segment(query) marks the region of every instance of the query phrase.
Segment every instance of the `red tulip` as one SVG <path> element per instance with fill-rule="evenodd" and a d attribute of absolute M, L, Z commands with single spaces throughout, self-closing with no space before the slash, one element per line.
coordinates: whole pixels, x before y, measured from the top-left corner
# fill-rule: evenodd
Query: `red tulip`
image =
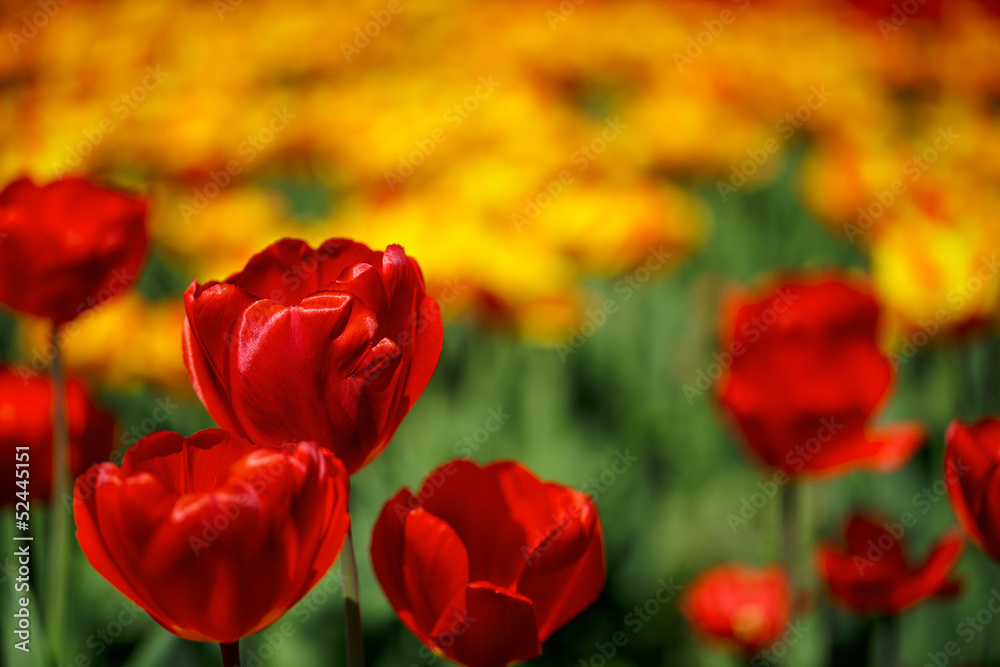
<path fill-rule="evenodd" d="M 50 499 L 52 491 L 52 394 L 50 380 L 45 376 L 23 377 L 6 368 L 0 370 L 0 450 L 3 454 L 0 464 L 4 492 L 0 500 L 0 505 L 14 503 L 18 493 L 27 489 L 31 498 L 43 501 Z M 95 463 L 106 460 L 111 455 L 114 433 L 114 421 L 110 414 L 99 409 L 90 399 L 82 383 L 71 377 L 66 386 L 70 447 L 70 470 L 75 477 Z M 27 483 L 19 487 L 15 483 L 15 447 L 29 446 L 28 457 L 28 469 Z"/>
<path fill-rule="evenodd" d="M 891 615 L 912 607 L 932 596 L 952 596 L 960 591 L 961 585 L 949 577 L 961 553 L 963 545 L 962 537 L 953 530 L 940 539 L 924 562 L 918 566 L 910 565 L 901 537 L 906 527 L 901 523 L 892 524 L 862 515 L 854 515 L 846 527 L 846 551 L 829 544 L 821 544 L 817 550 L 817 569 L 834 599 L 857 612 Z"/>
<path fill-rule="evenodd" d="M 38 186 L 26 179 L 15 181 L 0 192 L 0 301 L 17 310 L 51 319 L 57 324 L 64 323 L 121 292 L 136 278 L 146 247 L 146 203 L 76 178 Z"/>
<path fill-rule="evenodd" d="M 596 507 L 588 495 L 554 483 L 544 483 L 516 462 L 496 462 L 483 468 L 467 460 L 455 460 L 437 469 L 424 482 L 417 496 L 403 488 L 385 505 L 375 525 L 371 546 L 373 567 L 384 592 L 403 622 L 431 649 L 469 667 L 498 667 L 539 656 L 544 640 L 597 599 L 605 581 L 602 531 Z"/>
<path fill-rule="evenodd" d="M 314 250 L 303 241 L 284 238 L 253 257 L 243 270 L 222 283 L 192 284 L 185 293 L 186 316 L 183 338 L 185 361 L 192 382 L 205 407 L 220 426 L 258 444 L 310 439 L 338 454 L 352 475 L 379 455 L 426 386 L 436 366 L 442 346 L 443 331 L 438 304 L 426 292 L 419 265 L 394 244 L 381 253 L 349 240 L 333 238 Z"/>
<path fill-rule="evenodd" d="M 905 463 L 923 441 L 923 428 L 915 423 L 901 423 L 875 429 L 869 422 L 889 396 L 894 377 L 891 362 L 878 347 L 879 306 L 865 287 L 836 274 L 786 280 L 757 293 L 732 300 L 722 318 L 723 366 L 728 366 L 717 385 L 720 399 L 748 446 L 766 464 L 791 474 L 804 473 L 831 475 L 859 467 L 887 471 Z"/>
<path fill-rule="evenodd" d="M 737 647 L 750 655 L 769 646 L 783 634 L 792 614 L 791 588 L 787 576 L 780 567 L 774 566 L 760 569 L 738 564 L 725 564 L 706 571 L 691 583 L 680 604 L 681 611 L 695 632 L 708 642 Z"/>
<path fill-rule="evenodd" d="M 1000 496 L 997 492 L 1000 487 L 997 474 L 1000 467 L 1000 418 L 985 418 L 970 427 L 957 421 L 953 421 L 946 434 L 945 469 L 944 477 L 954 511 L 961 525 L 977 545 L 996 560 L 1000 561 Z"/>
<path fill-rule="evenodd" d="M 257 447 L 222 430 L 205 430 L 186 438 L 171 432 L 157 432 L 140 440 L 127 451 L 120 469 L 109 462 L 94 467 L 76 481 L 74 504 L 78 540 L 90 564 L 123 594 L 148 612 L 161 626 L 186 639 L 232 643 L 271 624 L 296 603 L 322 578 L 336 559 L 350 524 L 347 508 L 349 479 L 341 462 L 314 443 L 306 442 L 280 447 Z"/>

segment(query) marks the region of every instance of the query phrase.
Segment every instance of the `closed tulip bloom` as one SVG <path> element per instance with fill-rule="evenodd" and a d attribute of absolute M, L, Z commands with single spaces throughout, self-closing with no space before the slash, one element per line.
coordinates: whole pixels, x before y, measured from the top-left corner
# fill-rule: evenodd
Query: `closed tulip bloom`
<path fill-rule="evenodd" d="M 27 489 L 32 500 L 49 501 L 52 491 L 52 394 L 50 378 L 43 376 L 23 376 L 8 368 L 1 368 L 0 373 L 0 473 L 3 477 L 3 494 L 0 498 L 0 505 L 15 503 L 17 493 Z M 93 465 L 110 457 L 114 440 L 114 421 L 111 415 L 94 404 L 79 379 L 70 378 L 66 387 L 70 449 L 69 469 L 74 477 Z M 15 482 L 25 477 L 15 478 L 16 447 L 29 447 L 27 483 L 17 487 Z"/>
<path fill-rule="evenodd" d="M 184 359 L 195 390 L 219 426 L 258 444 L 279 444 L 287 441 L 312 440 L 336 453 L 352 475 L 379 455 L 429 381 L 441 352 L 443 331 L 438 303 L 427 294 L 418 264 L 394 244 L 381 253 L 349 240 L 332 239 L 313 249 L 300 240 L 283 239 L 254 256 L 243 270 L 221 283 L 192 284 L 185 293 L 186 318 L 183 330 Z"/>
<path fill-rule="evenodd" d="M 468 667 L 498 667 L 539 656 L 544 640 L 595 601 L 606 580 L 602 531 L 596 507 L 588 495 L 557 484 L 543 482 L 517 462 L 496 462 L 485 467 L 460 459 L 437 469 L 426 480 L 416 496 L 404 488 L 385 504 L 375 526 L 371 544 L 372 565 L 384 592 L 403 622 L 432 650 Z"/>
<path fill-rule="evenodd" d="M 681 611 L 696 634 L 709 643 L 738 649 L 751 654 L 769 646 L 784 633 L 792 613 L 791 588 L 785 572 L 779 567 L 756 568 L 736 563 L 717 566 L 704 572 L 690 584 L 680 603 Z"/>
<path fill-rule="evenodd" d="M 933 596 L 953 596 L 961 590 L 960 583 L 950 577 L 962 550 L 963 540 L 958 531 L 951 531 L 941 538 L 921 564 L 912 564 L 908 557 L 899 532 L 906 529 L 900 523 L 890 527 L 890 522 L 859 514 L 852 517 L 846 527 L 846 550 L 830 544 L 822 544 L 817 548 L 816 563 L 820 578 L 824 580 L 833 599 L 857 612 L 888 615 L 897 614 Z"/>
<path fill-rule="evenodd" d="M 949 427 L 946 434 L 945 469 L 944 477 L 953 509 L 961 525 L 974 542 L 994 559 L 1000 562 L 1000 495 L 996 492 L 1000 486 L 997 475 L 1000 464 L 1000 419 L 990 417 L 968 426 L 956 420 Z"/>
<path fill-rule="evenodd" d="M 257 447 L 234 435 L 216 429 L 201 431 L 187 438 L 172 432 L 157 432 L 140 440 L 126 452 L 121 468 L 109 463 L 93 467 L 76 481 L 74 504 L 78 540 L 90 564 L 124 595 L 144 609 L 166 629 L 186 639 L 232 643 L 273 623 L 296 603 L 322 578 L 336 559 L 350 524 L 347 508 L 349 479 L 341 462 L 314 443 L 304 442 L 277 447 Z"/>
<path fill-rule="evenodd" d="M 0 302 L 20 311 L 49 319 L 58 325 L 70 321 L 86 310 L 102 303 L 125 290 L 137 276 L 147 244 L 145 202 L 76 178 L 70 178 L 39 187 L 27 179 L 16 180 L 0 192 Z"/>
<path fill-rule="evenodd" d="M 835 273 L 783 280 L 757 293 L 734 298 L 723 315 L 721 336 L 726 369 L 717 386 L 720 401 L 748 447 L 763 463 L 791 474 L 833 475 L 859 468 L 886 471 L 903 465 L 923 442 L 923 427 L 912 422 L 875 427 L 871 421 L 890 395 L 894 377 L 891 361 L 878 347 L 879 306 L 865 285 Z"/>

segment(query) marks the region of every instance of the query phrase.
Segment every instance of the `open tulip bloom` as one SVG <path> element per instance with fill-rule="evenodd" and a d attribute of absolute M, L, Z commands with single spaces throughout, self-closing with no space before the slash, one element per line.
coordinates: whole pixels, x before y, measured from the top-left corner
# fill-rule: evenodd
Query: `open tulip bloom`
<path fill-rule="evenodd" d="M 877 427 L 870 423 L 889 395 L 894 378 L 890 360 L 878 347 L 879 306 L 866 287 L 842 275 L 822 274 L 776 282 L 758 293 L 733 298 L 723 314 L 721 336 L 724 351 L 732 357 L 731 366 L 718 383 L 719 399 L 748 446 L 762 462 L 790 474 L 834 475 L 860 468 L 887 471 L 903 465 L 923 442 L 923 426 L 909 422 Z"/>
<path fill-rule="evenodd" d="M 700 574 L 689 586 L 680 603 L 681 611 L 696 634 L 709 643 L 728 648 L 736 648 L 749 656 L 769 646 L 784 633 L 792 612 L 792 595 L 790 582 L 783 569 L 776 566 L 757 568 L 736 563 L 731 563 L 714 567 Z"/>
<path fill-rule="evenodd" d="M 162 626 L 185 639 L 215 641 L 228 646 L 274 622 L 296 603 L 322 578 L 336 559 L 350 524 L 347 508 L 349 478 L 342 463 L 315 443 L 303 442 L 278 447 L 256 446 L 232 434 L 212 429 L 185 438 L 173 432 L 158 432 L 144 438 L 127 450 L 120 468 L 108 462 L 95 466 L 76 481 L 74 503 L 78 540 L 89 563 L 123 594 L 148 612 Z"/>
<path fill-rule="evenodd" d="M 887 615 L 897 614 L 933 596 L 949 597 L 958 594 L 961 588 L 960 583 L 950 577 L 962 550 L 963 538 L 954 530 L 943 536 L 920 565 L 911 564 L 898 531 L 906 529 L 900 522 L 889 528 L 889 522 L 856 513 L 846 526 L 846 550 L 830 544 L 821 544 L 817 550 L 816 561 L 820 576 L 825 582 L 832 597 L 841 604 L 858 612 Z"/>
<path fill-rule="evenodd" d="M 384 592 L 403 622 L 432 650 L 468 667 L 500 667 L 540 655 L 543 641 L 596 600 L 606 581 L 602 531 L 596 507 L 588 495 L 554 483 L 544 483 L 517 462 L 498 462 L 482 467 L 470 461 L 457 459 L 433 471 L 416 495 L 404 488 L 385 504 L 375 526 L 371 544 L 373 567 Z"/>
<path fill-rule="evenodd" d="M 216 424 L 257 444 L 280 444 L 287 441 L 312 440 L 337 454 L 352 475 L 382 453 L 400 423 L 425 388 L 437 364 L 442 347 L 443 331 L 438 303 L 427 294 L 418 264 L 394 244 L 381 253 L 347 239 L 330 239 L 314 250 L 300 240 L 282 239 L 254 256 L 242 271 L 220 283 L 192 284 L 185 294 L 186 317 L 183 332 L 184 359 L 195 390 Z"/>

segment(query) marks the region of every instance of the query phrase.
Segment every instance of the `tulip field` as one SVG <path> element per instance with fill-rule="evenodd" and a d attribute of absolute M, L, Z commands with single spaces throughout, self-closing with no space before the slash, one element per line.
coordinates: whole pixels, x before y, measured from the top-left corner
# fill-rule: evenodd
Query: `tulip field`
<path fill-rule="evenodd" d="M 1000 4 L 991 0 L 591 0 L 501 1 L 353 0 L 325 5 L 304 0 L 12 0 L 0 6 L 0 667 L 673 667 L 979 667 L 1000 665 L 1000 34 Z"/>

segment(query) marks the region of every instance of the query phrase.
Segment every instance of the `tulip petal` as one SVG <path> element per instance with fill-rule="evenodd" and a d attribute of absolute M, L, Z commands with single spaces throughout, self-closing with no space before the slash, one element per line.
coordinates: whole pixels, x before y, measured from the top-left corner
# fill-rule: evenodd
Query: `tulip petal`
<path fill-rule="evenodd" d="M 446 655 L 469 667 L 504 667 L 513 662 L 529 660 L 540 655 L 541 651 L 532 602 L 524 596 L 486 582 L 473 582 L 461 591 L 430 634 Z"/>
<path fill-rule="evenodd" d="M 432 628 L 456 594 L 463 590 L 469 582 L 469 568 L 468 555 L 465 548 L 455 531 L 445 522 L 419 507 L 405 517 L 403 568 L 407 600 L 417 622 L 421 628 Z"/>
<path fill-rule="evenodd" d="M 500 476 L 507 464 L 496 464 L 482 468 L 472 461 L 457 460 L 445 483 L 437 488 L 429 477 L 418 495 L 424 499 L 424 509 L 451 525 L 468 551 L 471 580 L 483 580 L 507 587 L 512 586 L 528 554 L 528 537 L 521 526 L 513 519 L 511 509 L 500 482 Z"/>
<path fill-rule="evenodd" d="M 946 434 L 945 477 L 952 505 L 959 522 L 976 543 L 996 559 L 1000 559 L 1000 493 L 998 483 L 1000 472 L 1000 420 L 987 418 L 968 428 L 956 420 L 950 425 Z"/>
<path fill-rule="evenodd" d="M 540 641 L 544 641 L 556 631 L 592 604 L 598 597 L 606 582 L 606 568 L 601 525 L 597 523 L 589 538 L 585 551 L 576 562 L 566 564 L 559 568 L 546 567 L 546 553 L 542 552 L 537 561 L 527 563 L 518 580 L 517 591 L 532 600 L 535 607 Z"/>
<path fill-rule="evenodd" d="M 405 540 L 404 527 L 407 515 L 419 505 L 419 500 L 405 487 L 384 505 L 374 527 L 371 540 L 370 549 L 373 570 L 389 602 L 406 626 L 425 642 L 429 641 L 430 626 L 419 624 L 411 610 L 408 597 L 404 566 Z"/>

